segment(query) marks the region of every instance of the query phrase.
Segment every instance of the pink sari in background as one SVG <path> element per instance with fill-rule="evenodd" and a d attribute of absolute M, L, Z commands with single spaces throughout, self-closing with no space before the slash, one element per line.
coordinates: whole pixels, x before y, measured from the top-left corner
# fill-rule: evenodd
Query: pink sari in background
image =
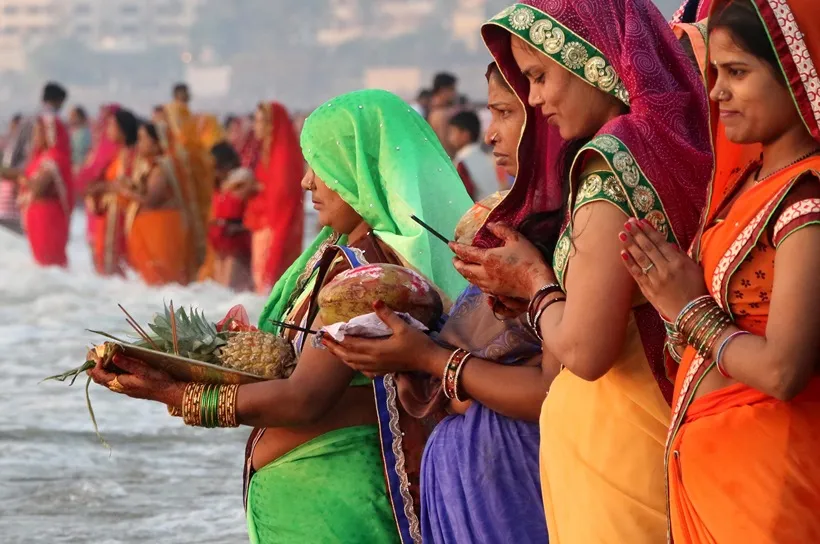
<path fill-rule="evenodd" d="M 50 115 L 45 115 L 36 120 L 46 135 L 46 148 L 32 152 L 32 156 L 25 170 L 25 176 L 21 198 L 24 227 L 36 262 L 39 266 L 54 266 L 67 267 L 68 263 L 66 248 L 69 238 L 70 215 L 73 206 L 71 152 L 69 136 L 66 128 L 58 118 Z M 48 173 L 53 183 L 39 194 L 33 194 L 28 188 L 29 181 Z"/>
<path fill-rule="evenodd" d="M 92 130 L 92 149 L 85 164 L 77 173 L 74 180 L 74 195 L 78 198 L 82 197 L 90 184 L 104 180 L 106 171 L 117 157 L 120 146 L 107 137 L 106 128 L 109 118 L 121 107 L 117 104 L 102 105 Z M 94 246 L 94 233 L 101 230 L 96 223 L 101 220 L 100 216 L 94 212 L 93 207 L 87 207 L 87 239 L 90 245 Z"/>

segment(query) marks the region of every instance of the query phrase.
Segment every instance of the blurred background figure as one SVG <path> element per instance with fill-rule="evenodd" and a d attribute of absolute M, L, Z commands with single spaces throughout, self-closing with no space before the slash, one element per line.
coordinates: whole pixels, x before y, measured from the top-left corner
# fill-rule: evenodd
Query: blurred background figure
<path fill-rule="evenodd" d="M 474 111 L 465 110 L 454 115 L 450 120 L 448 126 L 447 139 L 449 147 L 454 150 L 454 162 L 458 172 L 470 196 L 476 201 L 480 201 L 499 190 L 499 185 L 494 167 L 490 158 L 483 150 L 480 143 L 480 139 L 482 134 L 480 120 Z"/>
<path fill-rule="evenodd" d="M 236 291 L 253 290 L 253 283 L 250 269 L 251 263 L 251 234 L 244 223 L 244 217 L 249 199 L 259 191 L 259 186 L 251 170 L 242 166 L 239 156 L 234 148 L 227 142 L 220 142 L 211 149 L 215 170 L 215 189 L 212 201 L 211 220 L 208 231 L 209 244 L 214 253 L 213 280 Z"/>
<path fill-rule="evenodd" d="M 448 153 L 452 156 L 454 151 L 448 147 L 447 138 L 448 120 L 452 117 L 456 110 L 458 99 L 458 92 L 457 88 L 458 80 L 452 73 L 443 72 L 435 75 L 432 88 L 427 118 L 429 123 Z"/>
<path fill-rule="evenodd" d="M 11 118 L 3 149 L 1 165 L 3 169 L 20 169 L 24 164 L 26 155 L 27 139 L 24 133 L 23 114 L 17 113 Z M 16 202 L 18 193 L 16 180 L 0 178 L 0 226 L 22 234 L 19 211 Z"/>
<path fill-rule="evenodd" d="M 75 106 L 70 112 L 68 121 L 70 133 L 72 154 L 72 164 L 74 172 L 78 172 L 85 164 L 92 147 L 92 136 L 87 114 L 82 106 Z"/>

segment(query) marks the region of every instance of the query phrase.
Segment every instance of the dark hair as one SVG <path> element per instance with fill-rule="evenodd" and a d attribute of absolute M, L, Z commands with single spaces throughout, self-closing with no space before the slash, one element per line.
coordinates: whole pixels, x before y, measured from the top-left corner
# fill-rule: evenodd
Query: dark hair
<path fill-rule="evenodd" d="M 174 85 L 173 90 L 173 95 L 175 98 L 178 94 L 183 93 L 189 94 L 189 89 L 187 84 L 183 83 L 178 83 Z"/>
<path fill-rule="evenodd" d="M 59 84 L 55 82 L 49 82 L 43 87 L 42 101 L 48 103 L 60 103 L 65 101 L 67 97 L 67 90 Z"/>
<path fill-rule="evenodd" d="M 20 113 L 16 113 L 12 116 L 11 121 L 16 124 L 21 122 L 23 118 L 23 115 Z"/>
<path fill-rule="evenodd" d="M 542 255 L 548 262 L 552 262 L 553 257 L 560 234 L 561 229 L 563 222 L 563 216 L 561 210 L 553 210 L 555 211 L 539 212 L 528 215 L 520 225 L 517 230 L 540 251 Z"/>
<path fill-rule="evenodd" d="M 768 63 L 782 84 L 786 86 L 786 81 L 783 76 L 778 57 L 767 36 L 767 29 L 750 0 L 721 0 L 718 4 L 708 22 L 708 33 L 720 28 L 727 30 L 731 35 L 736 45 L 746 52 Z"/>
<path fill-rule="evenodd" d="M 220 169 L 230 170 L 241 166 L 241 161 L 239 156 L 233 146 L 227 142 L 223 141 L 216 144 L 212 147 L 210 151 L 213 158 L 215 166 Z"/>
<path fill-rule="evenodd" d="M 118 126 L 124 137 L 126 146 L 130 147 L 136 144 L 139 125 L 139 121 L 129 110 L 121 109 L 114 113 L 114 117 Z"/>
<path fill-rule="evenodd" d="M 153 112 L 156 113 L 164 113 L 164 106 L 162 105 L 156 105 L 155 107 L 154 105 Z"/>
<path fill-rule="evenodd" d="M 86 121 L 88 117 L 86 112 L 84 108 L 81 106 L 75 106 L 74 109 L 74 113 L 79 117 L 81 121 Z"/>
<path fill-rule="evenodd" d="M 143 127 L 153 141 L 161 145 L 161 140 L 157 129 L 155 124 L 151 122 L 145 121 L 140 122 L 140 127 Z"/>
<path fill-rule="evenodd" d="M 511 93 L 515 93 L 501 72 L 496 62 L 491 62 L 488 66 L 485 73 L 485 77 L 489 83 L 490 81 L 494 81 L 500 84 L 506 90 Z"/>
<path fill-rule="evenodd" d="M 475 112 L 468 110 L 455 114 L 449 121 L 449 125 L 459 128 L 468 132 L 470 136 L 470 142 L 476 142 L 480 138 L 481 132 L 481 124 L 479 119 Z"/>
<path fill-rule="evenodd" d="M 223 122 L 224 129 L 228 129 L 233 123 L 239 119 L 236 115 L 232 114 L 228 114 L 225 118 Z"/>
<path fill-rule="evenodd" d="M 432 96 L 433 93 L 431 89 L 424 89 L 420 90 L 417 96 L 417 100 L 420 101 L 425 100 L 429 100 Z"/>
<path fill-rule="evenodd" d="M 452 73 L 442 72 L 435 75 L 433 82 L 433 87 L 432 92 L 436 93 L 445 88 L 451 88 L 456 86 L 458 80 Z"/>

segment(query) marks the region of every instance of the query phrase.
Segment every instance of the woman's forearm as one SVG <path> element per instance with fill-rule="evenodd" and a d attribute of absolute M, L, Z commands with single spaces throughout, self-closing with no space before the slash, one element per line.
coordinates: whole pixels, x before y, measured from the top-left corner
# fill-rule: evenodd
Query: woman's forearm
<path fill-rule="evenodd" d="M 519 366 L 505 365 L 482 359 L 471 357 L 465 362 L 460 375 L 460 390 L 469 397 L 490 409 L 510 418 L 534 422 L 538 421 L 541 407 L 549 387 L 544 378 L 540 366 Z M 428 373 L 437 377 L 442 376 L 452 351 L 439 347 L 432 356 L 432 360 L 427 369 Z"/>
<path fill-rule="evenodd" d="M 791 400 L 804 390 L 815 373 L 815 369 L 820 358 L 820 354 L 802 353 L 793 346 L 778 346 L 761 336 L 749 334 L 735 337 L 725 348 L 721 356 L 720 363 L 721 368 L 734 379 L 775 398 L 785 401 Z M 713 349 L 712 358 L 716 356 L 720 345 L 732 334 L 739 332 L 739 328 L 732 326 L 721 337 Z"/>
<path fill-rule="evenodd" d="M 281 379 L 240 386 L 237 398 L 237 419 L 240 424 L 255 427 L 285 427 L 311 424 L 320 418 L 326 411 L 319 403 L 312 402 L 304 395 L 299 395 L 290 379 Z"/>

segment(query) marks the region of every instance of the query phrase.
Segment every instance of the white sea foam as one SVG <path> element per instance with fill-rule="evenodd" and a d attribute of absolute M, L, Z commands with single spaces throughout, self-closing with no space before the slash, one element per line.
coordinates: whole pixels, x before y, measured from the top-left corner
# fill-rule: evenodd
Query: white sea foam
<path fill-rule="evenodd" d="M 123 304 L 141 324 L 162 308 L 163 300 L 200 307 L 215 321 L 234 305 L 244 303 L 253 319 L 260 311 L 265 299 L 251 294 L 235 294 L 213 283 L 157 288 L 146 287 L 136 277 L 104 279 L 93 274 L 84 234 L 84 217 L 74 214 L 69 270 L 37 268 L 32 262 L 26 240 L 0 228 L 0 470 L 0 534 L 3 542 L 94 542 L 237 543 L 246 541 L 241 501 L 241 474 L 243 447 L 247 430 L 195 430 L 168 416 L 163 406 L 118 396 L 92 385 L 92 400 L 103 435 L 114 448 L 110 453 L 95 439 L 85 404 L 82 377 L 73 387 L 53 382 L 39 384 L 41 378 L 82 364 L 88 343 L 99 340 L 85 328 L 125 333 L 130 330 L 116 304 Z"/>

